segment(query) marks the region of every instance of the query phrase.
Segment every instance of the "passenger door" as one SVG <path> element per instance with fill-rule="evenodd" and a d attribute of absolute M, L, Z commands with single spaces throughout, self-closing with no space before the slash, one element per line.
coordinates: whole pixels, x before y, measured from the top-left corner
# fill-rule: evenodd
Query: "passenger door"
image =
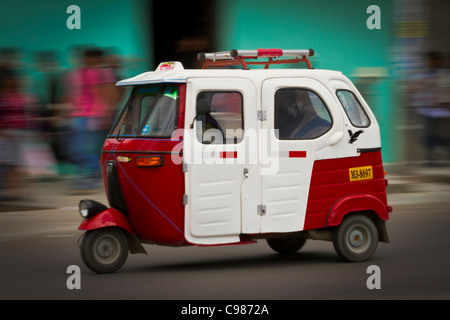
<path fill-rule="evenodd" d="M 261 167 L 261 185 L 262 199 L 260 212 L 261 216 L 261 232 L 293 232 L 303 230 L 311 176 L 314 161 L 318 158 L 318 152 L 337 142 L 337 138 L 342 136 L 342 119 L 335 109 L 327 106 L 331 100 L 334 104 L 335 99 L 327 88 L 318 81 L 307 78 L 294 78 L 290 79 L 270 79 L 263 82 L 262 91 L 262 109 L 265 119 L 262 123 L 262 131 L 267 132 L 273 145 L 262 152 L 266 155 L 266 167 Z"/>
<path fill-rule="evenodd" d="M 255 161 L 256 148 L 252 148 L 252 141 L 256 125 L 256 92 L 254 84 L 250 80 L 240 79 L 216 79 L 192 79 L 188 80 L 186 108 L 186 126 L 184 142 L 183 158 L 187 165 L 186 180 L 186 193 L 188 197 L 185 209 L 185 236 L 188 241 L 199 244 L 214 244 L 239 242 L 241 231 L 241 218 L 248 205 L 249 198 L 241 199 L 241 190 L 246 185 L 248 173 L 252 171 L 252 165 Z M 257 200 L 250 197 L 250 201 L 259 201 L 260 193 L 258 189 L 259 182 L 255 178 L 256 185 L 254 190 Z M 209 113 L 196 115 L 196 106 L 204 109 L 209 108 Z"/>

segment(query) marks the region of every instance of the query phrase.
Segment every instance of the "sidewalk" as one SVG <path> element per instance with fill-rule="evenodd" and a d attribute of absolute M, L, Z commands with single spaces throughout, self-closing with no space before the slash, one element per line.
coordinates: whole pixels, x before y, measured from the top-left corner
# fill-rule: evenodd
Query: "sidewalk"
<path fill-rule="evenodd" d="M 388 198 L 393 199 L 394 203 L 389 205 L 394 205 L 399 202 L 408 203 L 409 199 L 413 199 L 416 203 L 420 201 L 430 201 L 429 199 L 441 198 L 450 196 L 450 166 L 432 167 L 426 167 L 416 164 L 408 164 L 397 163 L 393 164 L 385 164 L 384 167 L 388 181 L 388 189 L 387 187 Z M 26 196 L 27 194 L 27 199 L 20 201 L 0 201 L 0 212 L 60 209 L 70 209 L 77 210 L 79 201 L 85 198 L 89 198 L 103 203 L 108 204 L 103 188 L 98 188 L 86 193 L 82 193 L 74 194 L 70 193 L 70 184 L 71 180 L 65 176 L 56 176 L 45 179 L 28 179 Z"/>
<path fill-rule="evenodd" d="M 78 205 L 81 200 L 87 198 L 93 199 L 103 203 L 108 204 L 103 188 L 98 187 L 87 192 L 79 192 L 75 193 L 71 192 L 71 180 L 64 176 L 54 176 L 56 177 L 40 178 L 31 178 L 26 181 L 26 193 L 27 198 L 19 201 L 0 201 L 0 212 L 13 211 L 45 210 L 54 209 L 71 209 L 78 210 Z"/>
<path fill-rule="evenodd" d="M 387 194 L 388 200 L 388 204 L 393 207 L 393 214 L 401 212 L 400 207 L 407 208 L 413 206 L 439 206 L 443 208 L 447 208 L 450 200 L 450 165 L 445 166 L 429 167 L 418 164 L 396 163 L 394 164 L 385 164 L 384 167 L 388 181 Z"/>
<path fill-rule="evenodd" d="M 426 192 L 432 190 L 434 186 L 450 186 L 450 164 L 438 166 L 424 166 L 420 164 L 395 163 L 384 164 L 384 168 L 388 182 L 387 193 L 403 193 Z"/>

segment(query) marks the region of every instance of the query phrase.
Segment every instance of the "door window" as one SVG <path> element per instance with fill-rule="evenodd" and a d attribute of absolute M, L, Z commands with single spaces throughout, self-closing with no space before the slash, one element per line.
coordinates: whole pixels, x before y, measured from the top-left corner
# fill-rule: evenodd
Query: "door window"
<path fill-rule="evenodd" d="M 205 144 L 232 144 L 239 143 L 243 138 L 243 100 L 241 92 L 232 91 L 228 92 L 220 91 L 206 91 L 198 94 L 197 99 L 197 115 L 196 120 L 198 124 L 197 129 L 197 136 L 198 140 Z"/>
<path fill-rule="evenodd" d="M 277 139 L 286 140 L 294 140 L 313 139 L 321 136 L 331 129 L 332 123 L 331 117 L 325 105 L 321 99 L 317 94 L 310 90 L 298 88 L 284 88 L 278 90 L 275 94 L 275 126 Z"/>

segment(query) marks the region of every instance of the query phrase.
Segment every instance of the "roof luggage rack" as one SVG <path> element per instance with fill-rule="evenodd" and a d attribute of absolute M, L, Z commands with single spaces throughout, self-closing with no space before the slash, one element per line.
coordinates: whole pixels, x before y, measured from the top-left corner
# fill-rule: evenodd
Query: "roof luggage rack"
<path fill-rule="evenodd" d="M 245 50 L 238 50 L 234 49 L 228 52 L 206 53 L 199 53 L 197 57 L 199 61 L 204 61 L 202 69 L 213 66 L 214 67 L 221 67 L 226 66 L 241 65 L 243 69 L 248 70 L 248 65 L 264 65 L 266 70 L 270 65 L 281 64 L 290 64 L 303 62 L 307 64 L 308 69 L 313 69 L 310 60 L 306 57 L 311 57 L 315 54 L 313 49 L 288 50 L 278 49 L 267 49 Z M 259 58 L 268 58 L 268 61 L 245 61 L 249 59 L 257 59 Z M 296 57 L 289 59 L 279 59 L 277 58 L 284 56 Z"/>

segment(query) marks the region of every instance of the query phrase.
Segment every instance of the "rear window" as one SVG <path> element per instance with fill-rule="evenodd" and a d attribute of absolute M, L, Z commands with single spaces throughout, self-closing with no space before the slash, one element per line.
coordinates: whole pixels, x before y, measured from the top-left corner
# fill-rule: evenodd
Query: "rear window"
<path fill-rule="evenodd" d="M 110 135 L 117 136 L 138 136 L 161 137 L 170 137 L 176 128 L 179 93 L 177 85 L 171 84 L 158 84 L 156 85 L 140 86 L 135 88 L 132 92 L 129 99 L 123 109 Z"/>
<path fill-rule="evenodd" d="M 370 120 L 367 115 L 362 106 L 356 97 L 353 92 L 346 90 L 338 90 L 336 93 L 349 119 L 353 126 L 358 127 L 368 127 L 370 124 Z"/>

